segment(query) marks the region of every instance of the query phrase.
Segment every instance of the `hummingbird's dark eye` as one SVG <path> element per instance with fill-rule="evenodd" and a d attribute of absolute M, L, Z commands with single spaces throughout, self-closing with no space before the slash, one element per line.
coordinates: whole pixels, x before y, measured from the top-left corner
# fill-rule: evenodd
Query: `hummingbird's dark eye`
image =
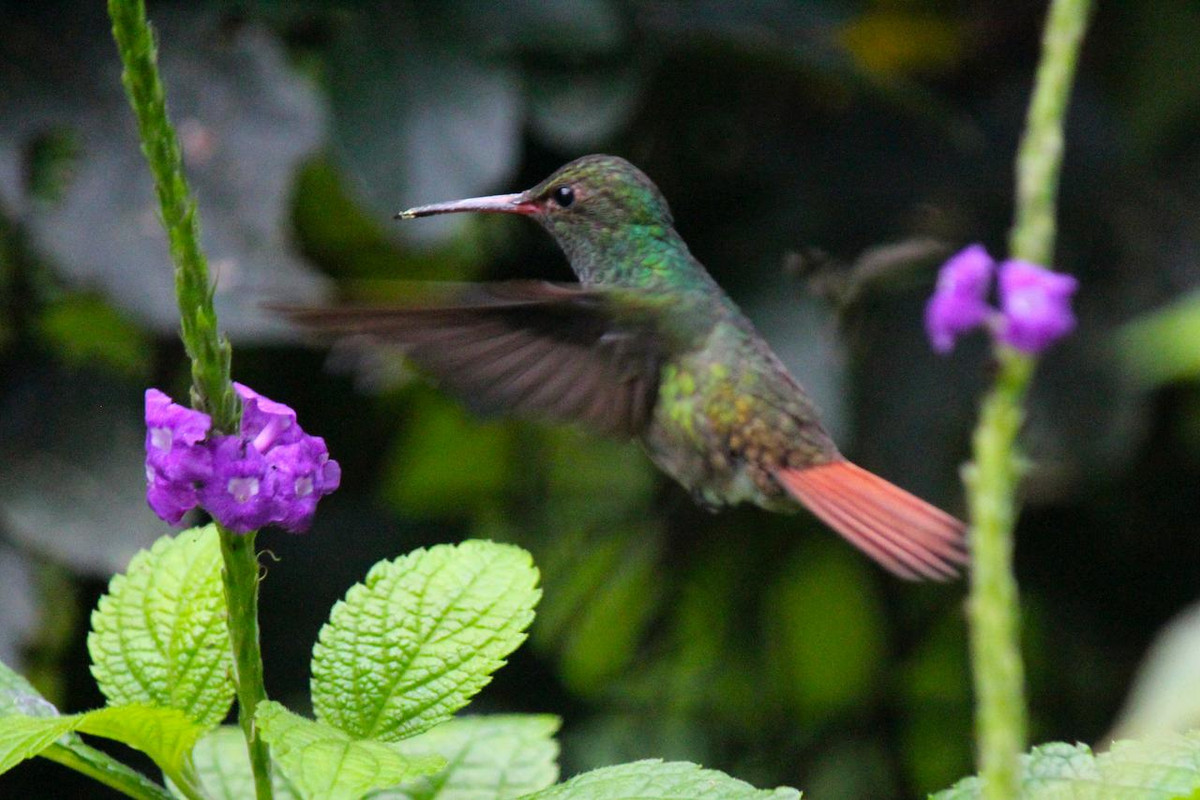
<path fill-rule="evenodd" d="M 556 188 L 552 191 L 551 196 L 555 203 L 562 208 L 567 208 L 571 206 L 576 198 L 572 187 L 563 185 Z"/>

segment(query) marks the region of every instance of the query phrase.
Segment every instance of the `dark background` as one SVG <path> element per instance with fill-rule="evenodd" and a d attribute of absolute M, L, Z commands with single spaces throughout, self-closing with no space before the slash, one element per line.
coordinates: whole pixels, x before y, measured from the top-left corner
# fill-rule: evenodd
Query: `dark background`
<path fill-rule="evenodd" d="M 1012 211 L 1012 165 L 1038 52 L 1043 3 L 912 0 L 781 2 L 275 2 L 152 3 L 168 96 L 196 192 L 221 315 L 234 343 L 234 378 L 295 407 L 306 430 L 325 436 L 345 478 L 306 536 L 267 531 L 262 608 L 268 692 L 306 711 L 309 650 L 330 606 L 375 562 L 426 544 L 489 536 L 530 548 L 543 574 L 545 594 L 529 639 L 471 708 L 562 714 L 563 774 L 638 757 L 684 758 L 728 771 L 757 785 L 795 784 L 813 798 L 911 797 L 946 786 L 973 769 L 963 585 L 909 585 L 889 577 L 808 517 L 777 517 L 746 508 L 709 516 L 652 468 L 636 446 L 530 423 L 477 420 L 389 359 L 344 348 L 317 350 L 260 309 L 263 302 L 387 301 L 397 279 L 570 278 L 551 239 L 526 220 L 487 217 L 391 222 L 394 211 L 417 203 L 526 188 L 569 159 L 592 151 L 625 155 L 658 181 L 693 252 L 742 305 L 820 404 L 843 450 L 857 461 L 961 515 L 960 466 L 989 370 L 985 342 L 972 336 L 946 359 L 929 351 L 920 318 L 939 263 L 963 243 L 981 241 L 1002 258 Z M 1069 116 L 1056 266 L 1079 277 L 1079 330 L 1041 363 L 1024 440 L 1032 461 L 1017 538 L 1033 741 L 1086 741 L 1200 723 L 1200 621 L 1179 623 L 1176 640 L 1132 686 L 1157 634 L 1200 596 L 1200 392 L 1200 305 L 1188 293 L 1200 280 L 1200 8 L 1188 0 L 1098 3 Z M 100 2 L 0 2 L 0 496 L 0 659 L 23 670 L 65 711 L 102 703 L 86 669 L 87 616 L 111 573 L 168 529 L 143 506 L 141 392 L 155 385 L 184 401 L 187 383 L 166 250 Z M 61 768 L 39 760 L 0 781 L 40 796 L 99 795 Z"/>

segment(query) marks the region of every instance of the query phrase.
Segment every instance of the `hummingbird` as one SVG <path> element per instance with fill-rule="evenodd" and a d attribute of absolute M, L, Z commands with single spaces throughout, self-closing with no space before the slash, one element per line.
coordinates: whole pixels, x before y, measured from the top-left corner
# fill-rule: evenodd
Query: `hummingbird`
<path fill-rule="evenodd" d="M 748 501 L 771 511 L 792 512 L 804 507 L 868 556 L 901 578 L 943 580 L 955 577 L 966 558 L 963 522 L 844 458 L 823 426 L 816 406 L 747 318 L 692 254 L 676 229 L 665 196 L 645 174 L 622 157 L 591 155 L 573 160 L 527 191 L 412 207 L 395 215 L 399 220 L 468 212 L 516 214 L 534 219 L 558 242 L 579 282 L 567 284 L 528 280 L 436 285 L 427 298 L 397 307 L 289 308 L 282 311 L 301 326 L 336 335 L 363 335 L 381 343 L 400 346 L 417 366 L 477 410 L 575 422 L 602 434 L 639 439 L 651 460 L 710 511 Z"/>

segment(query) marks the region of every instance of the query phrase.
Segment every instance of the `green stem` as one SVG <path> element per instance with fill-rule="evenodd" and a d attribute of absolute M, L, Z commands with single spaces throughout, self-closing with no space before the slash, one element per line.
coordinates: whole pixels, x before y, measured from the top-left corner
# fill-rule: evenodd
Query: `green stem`
<path fill-rule="evenodd" d="M 181 336 L 192 364 L 192 405 L 212 415 L 214 432 L 229 433 L 238 430 L 241 408 L 230 378 L 231 351 L 227 340 L 220 335 L 213 303 L 213 288 L 200 242 L 197 211 L 184 174 L 179 140 L 168 118 L 164 90 L 158 70 L 155 40 L 146 18 L 144 0 L 109 0 L 108 9 L 124 69 L 122 78 L 134 111 L 142 144 L 154 180 L 175 271 L 175 282 L 181 320 Z M 223 575 L 229 627 L 235 665 L 234 676 L 239 702 L 239 720 L 247 742 L 258 800 L 269 800 L 272 796 L 269 755 L 265 743 L 257 734 L 253 716 L 258 703 L 265 698 L 257 613 L 259 567 L 254 546 L 255 534 L 238 535 L 221 528 L 220 533 L 224 563 Z"/>
<path fill-rule="evenodd" d="M 259 735 L 255 721 L 257 704 L 266 699 L 259 634 L 257 602 L 260 567 L 255 547 L 255 533 L 235 534 L 218 525 L 224 565 L 223 575 L 234 661 L 234 673 L 239 705 L 239 722 L 248 745 L 255 783 L 256 795 L 260 799 L 272 797 L 269 751 L 266 744 Z"/>
<path fill-rule="evenodd" d="M 111 788 L 137 800 L 174 800 L 174 796 L 163 787 L 135 770 L 80 741 L 75 741 L 69 746 L 57 743 L 41 753 L 43 757 L 78 771 Z"/>
<path fill-rule="evenodd" d="M 146 20 L 144 0 L 109 0 L 108 7 L 114 35 L 124 66 L 122 78 L 136 116 L 143 151 L 152 172 L 175 271 L 176 291 L 181 314 L 181 337 L 192 363 L 194 405 L 211 414 L 216 432 L 231 433 L 237 429 L 241 408 L 230 381 L 230 345 L 219 333 L 207 263 L 199 242 L 199 220 L 183 169 L 179 141 L 167 114 L 164 90 L 158 70 L 154 36 Z"/>
<path fill-rule="evenodd" d="M 972 526 L 972 564 L 969 609 L 972 658 L 976 697 L 976 733 L 985 797 L 992 800 L 1017 798 L 1020 793 L 1020 755 L 1026 748 L 1026 719 L 1023 668 L 1020 653 L 1017 585 L 1012 565 L 1015 494 L 1021 471 L 1015 444 L 1023 419 L 1022 404 L 1035 361 L 1006 348 L 999 353 L 1000 367 L 996 383 L 983 402 L 973 441 L 973 463 L 967 467 L 966 477 Z"/>
<path fill-rule="evenodd" d="M 1064 141 L 1064 119 L 1079 52 L 1091 9 L 1092 0 L 1052 0 L 1042 41 L 1042 54 L 1016 163 L 1016 198 L 1015 217 L 1009 243 L 1011 256 L 1047 266 L 1053 264 L 1057 197 Z"/>
<path fill-rule="evenodd" d="M 1024 672 L 1020 653 L 1018 592 L 1012 562 L 1018 484 L 1023 470 L 1016 441 L 1023 419 L 1023 401 L 1036 365 L 1035 359 L 998 344 L 996 351 L 998 374 L 994 386 L 983 401 L 973 443 L 973 460 L 966 473 L 972 528 L 972 564 L 970 598 L 971 647 L 976 697 L 976 730 L 984 799 L 1007 800 L 1020 796 L 1021 778 L 1020 755 L 1027 747 L 1027 719 L 1024 695 Z M 1016 209 L 1010 241 L 1011 257 L 1045 265 L 1052 265 L 1056 230 L 1056 203 L 1063 150 L 1065 113 L 1082 39 L 1090 12 L 1091 0 L 1053 0 L 1048 13 L 1042 52 L 1026 124 L 1016 162 Z"/>

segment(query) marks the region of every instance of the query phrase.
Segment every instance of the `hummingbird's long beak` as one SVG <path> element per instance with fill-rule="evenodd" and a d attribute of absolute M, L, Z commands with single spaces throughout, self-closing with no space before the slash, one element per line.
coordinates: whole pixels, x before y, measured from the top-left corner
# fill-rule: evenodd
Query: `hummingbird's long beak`
<path fill-rule="evenodd" d="M 508 194 L 479 197 L 415 207 L 399 212 L 395 219 L 410 219 L 441 214 L 468 212 L 512 213 L 527 215 L 537 211 L 537 205 L 527 199 L 524 193 Z"/>

